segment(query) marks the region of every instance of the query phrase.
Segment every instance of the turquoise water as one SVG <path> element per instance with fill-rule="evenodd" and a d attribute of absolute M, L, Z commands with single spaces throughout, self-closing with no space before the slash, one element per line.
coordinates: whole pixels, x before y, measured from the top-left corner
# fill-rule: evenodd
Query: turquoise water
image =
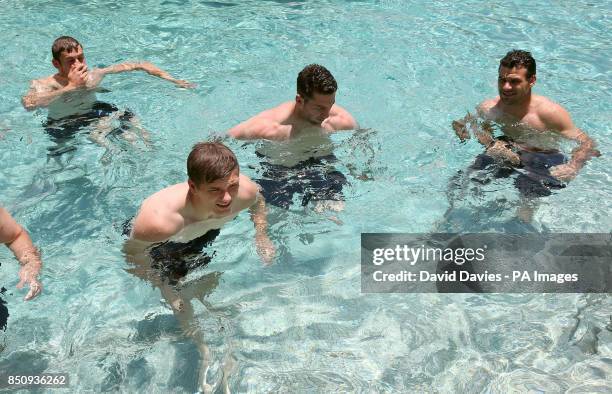
<path fill-rule="evenodd" d="M 136 212 L 142 200 L 155 191 L 185 179 L 185 159 L 193 143 L 223 131 L 263 109 L 294 97 L 295 74 L 306 64 L 316 62 L 326 65 L 339 81 L 337 102 L 352 112 L 366 132 L 335 134 L 332 139 L 340 170 L 347 174 L 346 209 L 337 215 L 341 225 L 298 205 L 287 211 L 274 208 L 270 213 L 271 237 L 280 249 L 275 265 L 264 268 L 253 249 L 253 227 L 246 212 L 224 228 L 214 246 L 218 253 L 211 265 L 188 275 L 187 283 L 205 291 L 204 304 L 195 301 L 196 319 L 212 352 L 211 381 L 220 378 L 222 365 L 235 365 L 228 382 L 233 391 L 299 392 L 328 391 L 492 392 L 530 391 L 608 392 L 612 373 L 612 333 L 606 329 L 612 310 L 612 299 L 606 295 L 360 295 L 360 232 L 427 232 L 449 227 L 457 231 L 511 231 L 519 194 L 508 181 L 493 184 L 483 193 L 456 202 L 450 180 L 482 150 L 475 141 L 459 144 L 449 124 L 496 91 L 497 64 L 508 49 L 530 49 L 539 63 L 536 90 L 567 107 L 576 124 L 596 140 L 603 155 L 589 162 L 570 186 L 542 200 L 533 220 L 535 230 L 554 232 L 609 232 L 611 228 L 610 168 L 611 12 L 610 2 L 492 2 L 465 1 L 434 3 L 390 1 L 286 2 L 281 1 L 189 2 L 0 1 L 0 29 L 4 42 L 0 74 L 0 202 L 29 230 L 44 256 L 43 295 L 34 302 L 22 303 L 23 292 L 14 291 L 18 269 L 6 248 L 0 249 L 1 279 L 10 316 L 0 359 L 0 373 L 69 372 L 73 392 L 105 391 L 195 392 L 199 356 L 192 342 L 184 336 L 157 289 L 124 271 L 128 266 L 121 253 L 121 224 Z M 47 158 L 47 148 L 53 145 L 41 127 L 46 111 L 25 112 L 19 103 L 30 79 L 52 74 L 50 44 L 61 34 L 75 35 L 83 44 L 90 67 L 143 58 L 199 86 L 191 92 L 139 73 L 110 76 L 101 85 L 111 91 L 98 98 L 135 112 L 152 135 L 152 147 L 113 140 L 107 150 L 79 135 L 76 149 L 57 160 Z M 232 142 L 245 174 L 256 177 L 260 165 L 253 145 Z M 451 204 L 463 209 L 456 222 L 446 224 L 444 216 Z M 366 172 L 372 181 L 350 175 Z"/>

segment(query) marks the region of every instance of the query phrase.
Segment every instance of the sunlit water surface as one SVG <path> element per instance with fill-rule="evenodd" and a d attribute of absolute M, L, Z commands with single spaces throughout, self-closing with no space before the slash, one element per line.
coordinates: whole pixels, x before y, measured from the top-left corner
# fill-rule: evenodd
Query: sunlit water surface
<path fill-rule="evenodd" d="M 606 295 L 514 295 L 360 294 L 360 232 L 500 231 L 609 232 L 611 227 L 610 169 L 611 10 L 609 2 L 458 1 L 454 2 L 334 1 L 177 1 L 151 2 L 2 0 L 0 4 L 0 32 L 4 40 L 0 76 L 0 200 L 27 229 L 44 253 L 44 294 L 34 302 L 22 303 L 23 291 L 14 290 L 18 268 L 6 248 L 0 249 L 1 277 L 10 316 L 3 337 L 0 373 L 69 372 L 73 392 L 104 391 L 195 392 L 199 352 L 185 336 L 156 288 L 126 272 L 127 265 L 121 253 L 121 224 L 136 212 L 141 201 L 155 191 L 185 179 L 185 159 L 193 143 L 219 133 L 251 115 L 294 96 L 295 75 L 306 63 L 326 64 L 339 82 L 337 102 L 352 111 L 365 131 L 332 136 L 337 169 L 347 175 L 346 205 L 334 222 L 297 202 L 288 210 L 271 208 L 269 233 L 279 248 L 276 264 L 264 268 L 254 250 L 254 229 L 246 212 L 224 228 L 214 245 L 217 255 L 209 266 L 189 274 L 186 283 L 204 290 L 203 304 L 195 300 L 196 323 L 203 329 L 212 352 L 211 382 L 220 379 L 222 365 L 235 365 L 228 381 L 234 391 L 280 392 L 347 391 L 460 392 L 609 392 L 612 370 L 611 298 Z M 495 95 L 498 60 L 511 48 L 530 49 L 539 63 L 536 90 L 567 107 L 577 125 L 596 139 L 603 156 L 591 161 L 568 187 L 540 200 L 531 230 L 517 225 L 515 218 L 519 195 L 508 178 L 492 183 L 478 193 L 456 189 L 451 180 L 458 171 L 466 168 L 482 148 L 473 140 L 461 145 L 449 125 L 486 97 Z M 90 68 L 128 60 L 147 59 L 177 76 L 199 84 L 191 92 L 139 73 L 108 76 L 99 99 L 133 111 L 152 136 L 152 148 L 111 137 L 108 149 L 96 145 L 82 133 L 72 144 L 78 148 L 57 158 L 46 156 L 53 143 L 43 130 L 46 111 L 25 112 L 19 100 L 32 78 L 52 74 L 50 44 L 61 34 L 75 35 L 83 44 Z M 253 144 L 231 143 L 245 174 L 257 178 L 261 166 Z M 450 206 L 457 210 L 452 223 L 444 219 Z"/>

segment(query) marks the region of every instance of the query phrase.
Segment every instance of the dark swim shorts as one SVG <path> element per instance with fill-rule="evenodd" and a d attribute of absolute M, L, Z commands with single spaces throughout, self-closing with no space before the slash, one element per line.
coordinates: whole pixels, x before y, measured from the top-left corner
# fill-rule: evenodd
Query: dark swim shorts
<path fill-rule="evenodd" d="M 170 285 L 176 285 L 180 279 L 196 268 L 207 265 L 212 259 L 216 253 L 214 251 L 209 254 L 203 252 L 203 249 L 209 247 L 219 234 L 221 229 L 211 229 L 203 235 L 186 243 L 182 243 L 169 241 L 154 245 L 149 249 L 149 253 L 152 259 L 151 267 L 159 272 L 162 280 L 167 280 Z"/>
<path fill-rule="evenodd" d="M 549 151 L 531 152 L 522 150 L 516 153 L 520 156 L 521 162 L 520 167 L 513 167 L 506 164 L 498 164 L 495 159 L 486 154 L 480 154 L 470 168 L 476 170 L 490 170 L 494 178 L 505 178 L 516 175 L 514 183 L 522 196 L 527 197 L 544 197 L 552 194 L 551 189 L 560 189 L 565 187 L 564 183 L 553 177 L 550 173 L 550 168 L 557 165 L 564 164 L 567 160 L 565 156 L 558 151 Z M 474 180 L 483 183 L 488 183 L 488 179 L 473 179 Z"/>
<path fill-rule="evenodd" d="M 90 111 L 84 114 L 68 116 L 60 119 L 49 119 L 43 125 L 47 134 L 51 137 L 54 142 L 59 143 L 66 142 L 73 138 L 76 133 L 96 120 L 110 115 L 118 111 L 117 107 L 111 104 L 103 102 L 96 102 Z M 129 127 L 128 122 L 135 116 L 131 111 L 127 110 L 119 117 L 120 127 L 116 128 L 113 132 L 121 133 Z"/>
<path fill-rule="evenodd" d="M 0 297 L 0 330 L 5 331 L 7 327 L 7 323 L 9 315 L 8 308 L 6 307 L 6 303 L 2 297 Z M 1 293 L 3 294 L 6 289 L 3 286 L 2 289 Z"/>
<path fill-rule="evenodd" d="M 346 177 L 329 165 L 337 160 L 334 154 L 320 157 L 313 157 L 302 161 L 291 167 L 269 163 L 264 161 L 261 162 L 262 170 L 262 178 L 254 180 L 262 187 L 262 193 L 267 203 L 286 209 L 293 204 L 293 195 L 302 196 L 301 206 L 305 206 L 311 201 L 322 201 L 326 200 L 343 201 L 344 197 L 342 193 L 343 186 L 348 184 Z M 256 153 L 259 158 L 267 158 L 262 154 Z"/>
<path fill-rule="evenodd" d="M 210 253 L 203 252 L 203 249 L 209 247 L 219 234 L 221 229 L 211 229 L 203 235 L 185 243 L 170 241 L 155 244 L 149 247 L 148 251 L 151 258 L 151 268 L 158 272 L 162 280 L 166 281 L 173 286 L 177 285 L 179 280 L 195 269 L 206 265 L 210 262 L 216 253 L 213 251 Z M 132 227 L 133 217 L 122 224 L 123 235 L 129 237 Z"/>

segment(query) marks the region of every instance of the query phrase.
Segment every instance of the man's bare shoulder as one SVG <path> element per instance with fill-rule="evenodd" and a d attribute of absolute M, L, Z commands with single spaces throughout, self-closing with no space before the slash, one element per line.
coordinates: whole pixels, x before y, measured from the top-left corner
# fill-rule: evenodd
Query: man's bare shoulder
<path fill-rule="evenodd" d="M 290 118 L 293 107 L 293 102 L 286 102 L 278 106 L 264 111 L 243 122 L 229 130 L 228 133 L 231 137 L 239 139 L 269 139 L 273 140 L 280 139 L 285 139 L 289 136 L 290 127 L 282 124 Z"/>
<path fill-rule="evenodd" d="M 537 95 L 533 95 L 532 97 L 534 109 L 536 110 L 538 114 L 548 114 L 559 111 L 567 112 L 564 107 L 547 97 Z"/>
<path fill-rule="evenodd" d="M 357 129 L 359 126 L 354 118 L 347 110 L 342 107 L 338 105 L 333 105 L 329 118 L 322 124 L 323 127 L 331 131 L 346 130 L 350 130 Z"/>
<path fill-rule="evenodd" d="M 249 207 L 254 204 L 255 200 L 256 200 L 259 189 L 258 185 L 254 182 L 248 177 L 241 174 L 240 177 L 240 185 L 238 195 L 238 201 L 240 205 L 240 209 L 244 209 Z"/>
<path fill-rule="evenodd" d="M 259 117 L 271 121 L 278 123 L 283 123 L 287 121 L 290 117 L 294 108 L 295 104 L 293 101 L 287 101 L 277 106 L 263 111 L 259 114 L 254 117 L 255 118 Z"/>
<path fill-rule="evenodd" d="M 160 242 L 166 240 L 181 230 L 185 224 L 185 218 L 181 215 L 180 211 L 184 204 L 188 187 L 186 183 L 171 186 L 156 193 L 145 199 L 134 221 L 131 238 L 149 242 Z"/>
<path fill-rule="evenodd" d="M 58 82 L 54 75 L 38 79 L 35 79 L 30 82 L 30 88 L 37 92 L 46 92 L 61 89 L 62 85 Z"/>
<path fill-rule="evenodd" d="M 534 110 L 539 118 L 545 125 L 547 129 L 559 131 L 566 130 L 573 127 L 573 123 L 567 110 L 563 106 L 544 96 L 538 96 L 534 95 L 532 99 Z"/>
<path fill-rule="evenodd" d="M 487 99 L 482 102 L 478 105 L 477 110 L 478 115 L 486 119 L 489 119 L 495 116 L 496 111 L 495 110 L 500 100 L 499 96 L 493 98 Z"/>

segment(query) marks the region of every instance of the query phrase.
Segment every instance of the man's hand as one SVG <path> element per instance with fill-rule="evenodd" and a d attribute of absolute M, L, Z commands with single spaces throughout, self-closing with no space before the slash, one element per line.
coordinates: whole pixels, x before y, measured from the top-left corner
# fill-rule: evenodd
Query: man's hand
<path fill-rule="evenodd" d="M 178 86 L 184 88 L 190 89 L 196 87 L 196 85 L 185 80 L 179 80 L 174 78 L 168 73 L 162 70 L 153 64 L 149 62 L 143 62 L 138 64 L 138 69 L 146 72 L 151 75 L 159 77 L 165 79 L 174 83 Z"/>
<path fill-rule="evenodd" d="M 550 174 L 558 180 L 567 182 L 575 178 L 579 170 L 572 165 L 568 163 L 559 165 L 550 168 Z"/>
<path fill-rule="evenodd" d="M 264 235 L 256 237 L 256 244 L 257 252 L 263 262 L 266 266 L 271 265 L 273 261 L 276 254 L 276 250 L 274 244 L 267 235 Z"/>
<path fill-rule="evenodd" d="M 70 70 L 67 77 L 68 79 L 68 85 L 75 88 L 81 88 L 86 86 L 88 75 L 88 69 L 86 64 L 82 63 L 75 66 L 73 65 Z"/>
<path fill-rule="evenodd" d="M 26 283 L 29 285 L 30 289 L 28 293 L 23 300 L 28 301 L 39 295 L 42 290 L 42 286 L 38 279 L 38 277 L 41 267 L 39 263 L 34 262 L 30 262 L 23 265 L 22 266 L 19 272 L 19 276 L 20 280 L 16 287 L 21 290 Z"/>
<path fill-rule="evenodd" d="M 185 80 L 174 80 L 176 81 L 172 81 L 178 86 L 187 89 L 192 89 L 196 87 L 196 84 L 190 82 Z"/>
<path fill-rule="evenodd" d="M 497 160 L 505 161 L 515 166 L 520 165 L 520 156 L 514 152 L 506 146 L 506 142 L 497 140 L 486 150 L 487 154 Z"/>
<path fill-rule="evenodd" d="M 452 122 L 452 126 L 456 134 L 462 142 L 468 139 L 470 139 L 470 135 L 466 127 L 465 123 L 456 120 Z"/>

